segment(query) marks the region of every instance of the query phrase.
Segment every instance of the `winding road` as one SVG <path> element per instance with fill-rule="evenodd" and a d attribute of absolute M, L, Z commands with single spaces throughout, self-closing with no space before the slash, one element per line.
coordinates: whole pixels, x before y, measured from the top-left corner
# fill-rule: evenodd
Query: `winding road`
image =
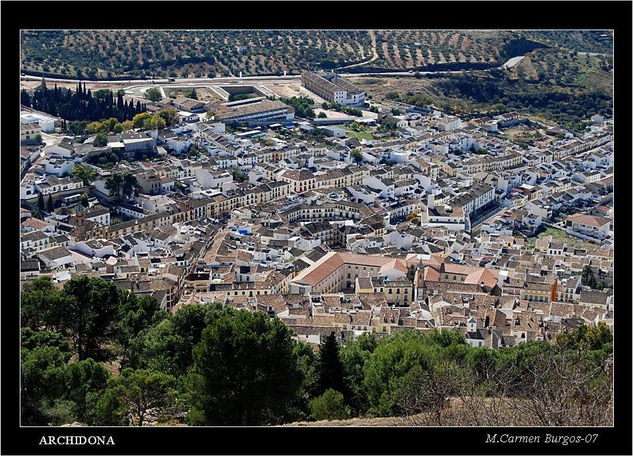
<path fill-rule="evenodd" d="M 356 67 L 366 65 L 373 62 L 378 59 L 377 47 L 376 42 L 376 38 L 373 30 L 369 30 L 368 33 L 372 41 L 372 51 L 373 55 L 371 59 L 358 63 L 340 67 L 336 68 L 338 70 Z"/>

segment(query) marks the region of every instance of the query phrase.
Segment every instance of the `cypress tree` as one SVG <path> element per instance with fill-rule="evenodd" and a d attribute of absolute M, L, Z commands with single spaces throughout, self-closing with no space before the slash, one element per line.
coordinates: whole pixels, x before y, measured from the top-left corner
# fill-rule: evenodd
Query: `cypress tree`
<path fill-rule="evenodd" d="M 38 195 L 38 208 L 40 212 L 44 209 L 44 201 L 42 193 L 40 192 Z"/>
<path fill-rule="evenodd" d="M 319 377 L 318 382 L 318 394 L 322 394 L 326 390 L 331 388 L 344 394 L 348 393 L 344 377 L 344 367 L 340 361 L 339 348 L 333 331 L 320 346 L 319 353 L 318 373 Z"/>
<path fill-rule="evenodd" d="M 25 106 L 30 106 L 31 104 L 30 96 L 29 96 L 28 92 L 24 89 L 22 89 L 21 94 L 21 104 Z"/>
<path fill-rule="evenodd" d="M 52 195 L 49 195 L 49 197 L 47 203 L 47 211 L 50 213 L 54 212 L 54 204 L 52 199 Z"/>
<path fill-rule="evenodd" d="M 119 112 L 119 116 L 120 115 L 120 111 L 124 108 L 123 104 L 123 98 L 122 94 L 119 93 L 117 96 L 117 108 Z M 120 118 L 119 120 L 121 120 Z"/>

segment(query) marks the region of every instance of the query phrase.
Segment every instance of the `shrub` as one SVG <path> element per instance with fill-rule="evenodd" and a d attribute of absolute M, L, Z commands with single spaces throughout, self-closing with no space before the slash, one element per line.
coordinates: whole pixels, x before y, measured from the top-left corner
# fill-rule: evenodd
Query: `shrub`
<path fill-rule="evenodd" d="M 345 419 L 349 417 L 350 411 L 349 407 L 345 406 L 343 394 L 330 388 L 325 391 L 321 396 L 317 397 L 310 402 L 311 415 L 316 420 L 324 420 Z"/>

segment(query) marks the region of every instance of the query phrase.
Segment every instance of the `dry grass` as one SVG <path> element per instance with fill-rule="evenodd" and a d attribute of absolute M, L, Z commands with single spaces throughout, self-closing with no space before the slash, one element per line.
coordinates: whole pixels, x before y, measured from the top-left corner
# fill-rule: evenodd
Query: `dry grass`
<path fill-rule="evenodd" d="M 448 426 L 469 427 L 512 426 L 533 426 L 536 422 L 526 415 L 518 400 L 506 398 L 502 399 L 480 398 L 450 398 L 450 404 L 442 413 L 441 424 L 438 424 L 434 415 L 430 413 L 423 413 L 414 415 L 374 418 L 356 418 L 345 420 L 327 420 L 308 422 L 304 421 L 286 424 L 283 426 L 350 426 L 354 427 L 375 426 L 397 427 L 401 426 L 416 427 Z"/>
<path fill-rule="evenodd" d="M 345 420 L 326 420 L 310 422 L 296 422 L 283 425 L 285 426 L 353 426 L 410 426 L 408 419 L 405 417 L 385 417 L 381 418 L 356 418 Z"/>
<path fill-rule="evenodd" d="M 397 92 L 402 95 L 406 94 L 409 91 L 416 93 L 429 93 L 428 90 L 433 84 L 432 80 L 422 78 L 418 79 L 411 77 L 384 77 L 380 78 L 364 77 L 349 77 L 349 81 L 371 94 L 375 100 L 383 100 L 388 92 Z"/>

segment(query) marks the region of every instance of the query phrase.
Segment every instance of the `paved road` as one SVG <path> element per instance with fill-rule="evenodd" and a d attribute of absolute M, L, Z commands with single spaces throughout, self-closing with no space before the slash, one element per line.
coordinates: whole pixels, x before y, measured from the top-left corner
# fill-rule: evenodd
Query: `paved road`
<path fill-rule="evenodd" d="M 607 54 L 602 53 L 588 52 L 578 52 L 579 55 L 599 56 L 606 56 Z"/>
<path fill-rule="evenodd" d="M 237 77 L 195 78 L 176 78 L 171 82 L 167 79 L 155 79 L 152 85 L 151 80 L 147 79 L 109 80 L 81 80 L 84 82 L 96 84 L 135 84 L 127 88 L 136 88 L 162 84 L 192 86 L 205 83 L 238 83 L 244 81 L 269 81 L 274 82 L 286 80 L 295 80 L 300 78 L 301 74 L 286 74 L 288 75 L 270 76 L 246 76 L 241 78 Z M 377 75 L 392 76 L 412 76 L 416 73 L 412 70 L 407 71 L 381 72 L 367 72 L 339 73 L 340 76 L 373 76 Z M 79 83 L 79 79 L 51 78 L 46 77 L 46 80 L 53 83 L 57 82 L 62 83 Z M 422 75 L 440 73 L 462 73 L 461 70 L 450 71 L 446 70 L 438 70 L 436 71 L 421 71 L 417 72 Z M 26 75 L 21 77 L 22 80 L 41 80 L 40 76 L 30 76 Z"/>
<path fill-rule="evenodd" d="M 176 78 L 171 82 L 167 79 L 154 79 L 155 84 L 188 84 L 216 82 L 229 82 L 245 80 L 274 80 L 293 79 L 300 78 L 300 75 L 282 75 L 278 76 L 246 76 L 241 78 L 237 77 L 197 78 Z M 105 84 L 109 83 L 116 84 L 146 84 L 150 83 L 151 79 L 138 79 L 116 80 L 87 80 L 83 79 L 82 82 Z M 77 83 L 79 79 L 51 78 L 47 77 L 46 80 L 52 82 Z M 41 76 L 31 76 L 25 75 L 20 78 L 24 80 L 41 80 Z"/>

